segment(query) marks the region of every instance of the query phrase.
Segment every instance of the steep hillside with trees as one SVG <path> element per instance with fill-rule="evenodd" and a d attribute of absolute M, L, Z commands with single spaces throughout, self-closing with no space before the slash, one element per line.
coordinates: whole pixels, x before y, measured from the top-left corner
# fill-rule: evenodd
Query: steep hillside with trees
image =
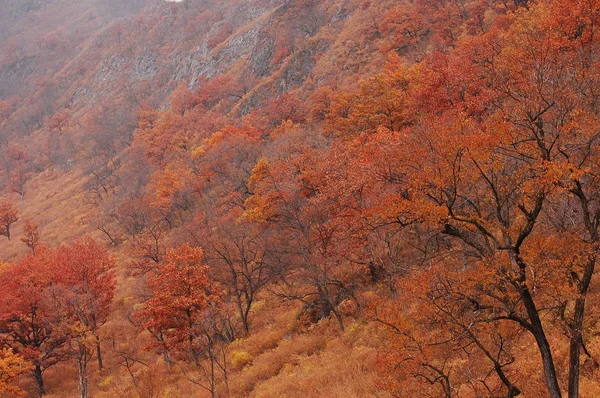
<path fill-rule="evenodd" d="M 0 257 L 5 261 L 0 268 L 0 390 L 8 396 L 154 397 L 190 396 L 209 397 L 595 397 L 600 395 L 597 261 L 600 238 L 599 165 L 600 2 L 588 1 L 404 0 L 400 1 L 310 0 L 185 0 L 177 3 L 156 0 L 0 1 Z"/>

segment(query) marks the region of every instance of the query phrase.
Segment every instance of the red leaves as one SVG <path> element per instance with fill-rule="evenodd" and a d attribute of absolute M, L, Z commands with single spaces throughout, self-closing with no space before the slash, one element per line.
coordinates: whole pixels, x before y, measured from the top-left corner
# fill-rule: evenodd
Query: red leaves
<path fill-rule="evenodd" d="M 7 340 L 12 348 L 29 360 L 42 371 L 47 368 L 64 359 L 64 353 L 62 347 L 64 340 L 56 330 L 54 324 L 54 316 L 52 306 L 46 294 L 51 285 L 52 280 L 53 254 L 50 250 L 39 250 L 37 256 L 28 256 L 19 263 L 13 266 L 9 266 L 3 270 L 0 276 L 3 288 L 0 292 L 0 322 L 3 338 Z"/>
<path fill-rule="evenodd" d="M 38 248 L 35 255 L 29 255 L 16 265 L 3 269 L 0 278 L 3 288 L 0 294 L 0 327 L 2 338 L 17 352 L 21 354 L 36 366 L 36 377 L 43 389 L 42 372 L 49 367 L 67 358 L 66 342 L 88 332 L 97 333 L 99 327 L 107 320 L 115 287 L 113 270 L 116 264 L 105 248 L 90 238 L 84 238 L 68 246 L 60 247 L 56 249 Z"/>
<path fill-rule="evenodd" d="M 218 306 L 220 291 L 215 291 L 216 287 L 212 285 L 208 278 L 207 267 L 202 264 L 203 251 L 185 244 L 177 249 L 168 249 L 163 263 L 149 279 L 149 286 L 153 293 L 152 298 L 145 302 L 142 310 L 135 315 L 143 320 L 143 327 L 161 332 L 169 350 L 174 350 L 181 353 L 191 346 L 195 347 L 197 338 L 207 331 L 206 325 L 210 320 L 209 313 Z"/>
<path fill-rule="evenodd" d="M 75 242 L 69 246 L 60 247 L 55 250 L 56 260 L 55 258 L 56 275 L 60 275 L 60 279 L 56 281 L 60 287 L 60 297 L 57 297 L 67 312 L 73 318 L 70 322 L 78 322 L 91 329 L 95 329 L 105 323 L 110 312 L 110 307 L 116 285 L 114 277 L 115 260 L 108 252 L 106 248 L 87 236 Z"/>

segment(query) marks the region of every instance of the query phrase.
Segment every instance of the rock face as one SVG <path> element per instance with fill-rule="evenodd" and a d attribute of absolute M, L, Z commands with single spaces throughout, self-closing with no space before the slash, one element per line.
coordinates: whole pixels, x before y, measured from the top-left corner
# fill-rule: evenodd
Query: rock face
<path fill-rule="evenodd" d="M 137 56 L 134 61 L 134 66 L 132 72 L 132 78 L 139 80 L 145 80 L 152 79 L 156 74 L 158 69 L 158 65 L 156 61 L 158 57 L 157 54 L 153 53 L 150 51 L 146 51 L 141 55 Z"/>
<path fill-rule="evenodd" d="M 259 40 L 255 49 L 250 55 L 249 60 L 248 60 L 251 73 L 252 73 L 259 77 L 264 77 L 269 75 L 272 70 L 270 62 L 273 57 L 276 48 L 275 43 L 276 43 L 274 38 L 268 35 L 263 35 Z"/>
<path fill-rule="evenodd" d="M 257 44 L 259 33 L 265 24 L 263 21 L 257 21 L 251 28 L 232 37 L 219 49 L 211 53 L 199 60 L 194 60 L 190 66 L 191 82 L 194 82 L 201 78 L 211 78 L 217 75 L 225 72 L 232 67 L 235 62 L 245 57 L 254 50 Z"/>
<path fill-rule="evenodd" d="M 52 86 L 57 103 L 49 107 L 45 115 L 67 105 L 77 112 L 94 100 L 124 98 L 133 94 L 136 100 L 146 100 L 158 107 L 179 84 L 186 84 L 193 89 L 222 74 L 245 88 L 235 95 L 237 103 L 231 108 L 239 114 L 245 114 L 265 101 L 301 87 L 309 80 L 318 82 L 335 80 L 337 76 L 326 76 L 318 64 L 327 65 L 334 55 L 328 53 L 334 44 L 337 49 L 345 47 L 344 29 L 352 24 L 351 17 L 360 12 L 359 1 L 345 0 L 188 0 L 178 3 L 168 3 L 162 0 L 128 0 L 118 4 L 113 0 L 84 0 L 75 3 L 64 0 L 0 0 L 0 8 L 4 7 L 11 12 L 0 16 L 0 34 L 11 35 L 13 56 L 0 64 L 0 98 L 19 97 L 26 98 L 40 88 L 29 82 L 42 78 Z M 29 18 L 48 14 L 48 32 L 30 30 L 28 34 L 35 38 L 26 43 Z M 62 25 L 54 21 L 63 9 L 76 16 L 80 24 Z M 85 19 L 86 32 L 78 28 Z M 0 44 L 6 54 L 7 44 Z M 16 25 L 17 20 L 23 22 L 21 27 Z"/>

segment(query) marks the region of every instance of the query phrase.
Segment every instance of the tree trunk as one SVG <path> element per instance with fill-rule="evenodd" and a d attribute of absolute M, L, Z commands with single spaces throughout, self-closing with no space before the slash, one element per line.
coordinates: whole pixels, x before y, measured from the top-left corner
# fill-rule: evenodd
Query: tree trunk
<path fill-rule="evenodd" d="M 579 284 L 579 292 L 580 296 L 575 300 L 575 306 L 573 318 L 571 324 L 569 325 L 570 333 L 569 366 L 568 383 L 568 398 L 579 398 L 580 359 L 581 352 L 583 344 L 583 325 L 585 313 L 586 296 L 595 270 L 596 260 L 596 255 L 592 255 L 585 269 Z M 596 243 L 598 239 L 598 236 L 592 231 L 592 238 Z"/>
<path fill-rule="evenodd" d="M 600 248 L 598 244 L 600 237 L 598 233 L 598 213 L 592 213 L 590 207 L 590 201 L 584 192 L 581 181 L 576 181 L 575 187 L 571 191 L 579 200 L 585 224 L 594 247 L 593 254 L 590 256 L 581 278 L 575 272 L 571 272 L 575 283 L 577 283 L 579 296 L 575 301 L 575 307 L 572 322 L 568 324 L 570 331 L 569 366 L 568 383 L 568 398 L 579 398 L 580 356 L 583 343 L 583 323 L 585 315 L 585 303 L 588 290 L 595 271 L 597 258 L 597 254 Z"/>
<path fill-rule="evenodd" d="M 573 322 L 570 328 L 570 342 L 568 388 L 568 398 L 579 398 L 579 384 L 580 362 L 580 356 L 582 341 L 583 341 L 582 330 L 585 306 L 585 298 L 577 298 L 575 305 L 575 310 Z"/>
<path fill-rule="evenodd" d="M 343 332 L 345 329 L 344 322 L 343 324 L 343 319 L 340 313 L 334 308 L 332 311 L 336 318 L 338 322 L 338 325 L 341 331 Z"/>
<path fill-rule="evenodd" d="M 249 313 L 251 308 L 252 302 L 251 300 L 247 300 L 246 307 L 243 313 L 242 319 L 244 330 L 247 336 L 249 333 L 249 320 L 248 322 L 249 317 Z"/>
<path fill-rule="evenodd" d="M 539 313 L 527 284 L 527 266 L 517 251 L 514 255 L 513 260 L 519 268 L 519 277 L 517 281 L 517 285 L 520 291 L 520 295 L 527 312 L 530 323 L 529 331 L 532 333 L 536 341 L 542 360 L 545 378 L 550 398 L 562 398 L 561 391 L 559 386 L 554 362 L 550 345 L 548 341 L 540 318 Z"/>
<path fill-rule="evenodd" d="M 167 369 L 170 371 L 172 367 L 173 363 L 172 359 L 170 357 L 169 353 L 166 351 L 164 351 L 163 354 L 163 358 L 167 366 Z"/>
<path fill-rule="evenodd" d="M 317 290 L 319 295 L 319 301 L 321 312 L 321 318 L 326 319 L 324 318 L 328 318 L 331 314 L 333 310 L 333 306 L 329 300 L 324 290 L 321 286 L 317 286 Z"/>
<path fill-rule="evenodd" d="M 245 333 L 247 336 L 249 333 L 249 327 L 248 320 L 249 308 L 244 309 L 243 302 L 242 304 L 241 294 L 240 292 L 236 292 L 236 303 L 238 308 L 238 312 L 242 321 L 242 325 Z"/>
<path fill-rule="evenodd" d="M 532 297 L 527 286 L 525 286 L 521 292 L 521 296 L 526 307 L 531 324 L 531 331 L 536 341 L 542 360 L 545 378 L 550 398 L 561 398 L 562 396 L 558 382 L 554 363 L 550 346 L 544 331 L 539 314 Z"/>
<path fill-rule="evenodd" d="M 209 383 L 210 387 L 211 398 L 215 398 L 215 387 L 216 383 L 215 368 L 215 359 L 212 354 L 209 354 L 210 358 L 210 379 Z M 211 349 L 212 351 L 212 348 L 208 348 Z"/>
<path fill-rule="evenodd" d="M 39 395 L 40 397 L 46 394 L 45 390 L 42 372 L 41 367 L 40 365 L 36 365 L 34 371 L 34 378 L 36 382 L 38 389 Z"/>
<path fill-rule="evenodd" d="M 96 345 L 97 355 L 99 370 L 102 370 L 103 368 L 103 362 L 102 357 L 100 340 L 98 336 L 96 336 Z"/>
<path fill-rule="evenodd" d="M 560 398 L 562 397 L 560 389 L 556 375 L 556 373 L 549 343 L 548 342 L 543 331 L 540 333 L 534 333 L 539 350 L 542 357 L 545 378 L 549 393 L 550 398 Z"/>
<path fill-rule="evenodd" d="M 331 302 L 324 289 L 319 286 L 318 288 L 320 305 L 321 305 L 321 310 L 322 318 L 326 318 L 330 317 L 333 312 L 334 315 L 338 323 L 340 330 L 344 332 L 345 328 L 341 314 L 337 311 L 335 307 Z"/>
<path fill-rule="evenodd" d="M 81 394 L 81 398 L 88 398 L 88 386 L 87 363 L 87 352 L 78 358 L 79 381 Z"/>

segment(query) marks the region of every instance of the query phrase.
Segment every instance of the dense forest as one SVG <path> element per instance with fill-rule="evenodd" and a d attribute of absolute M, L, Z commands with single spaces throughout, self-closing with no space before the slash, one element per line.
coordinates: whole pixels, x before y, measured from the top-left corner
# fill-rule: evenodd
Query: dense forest
<path fill-rule="evenodd" d="M 600 0 L 0 0 L 0 396 L 108 398 L 269 397 L 595 398 L 600 396 L 600 282 L 596 272 L 600 243 Z"/>

